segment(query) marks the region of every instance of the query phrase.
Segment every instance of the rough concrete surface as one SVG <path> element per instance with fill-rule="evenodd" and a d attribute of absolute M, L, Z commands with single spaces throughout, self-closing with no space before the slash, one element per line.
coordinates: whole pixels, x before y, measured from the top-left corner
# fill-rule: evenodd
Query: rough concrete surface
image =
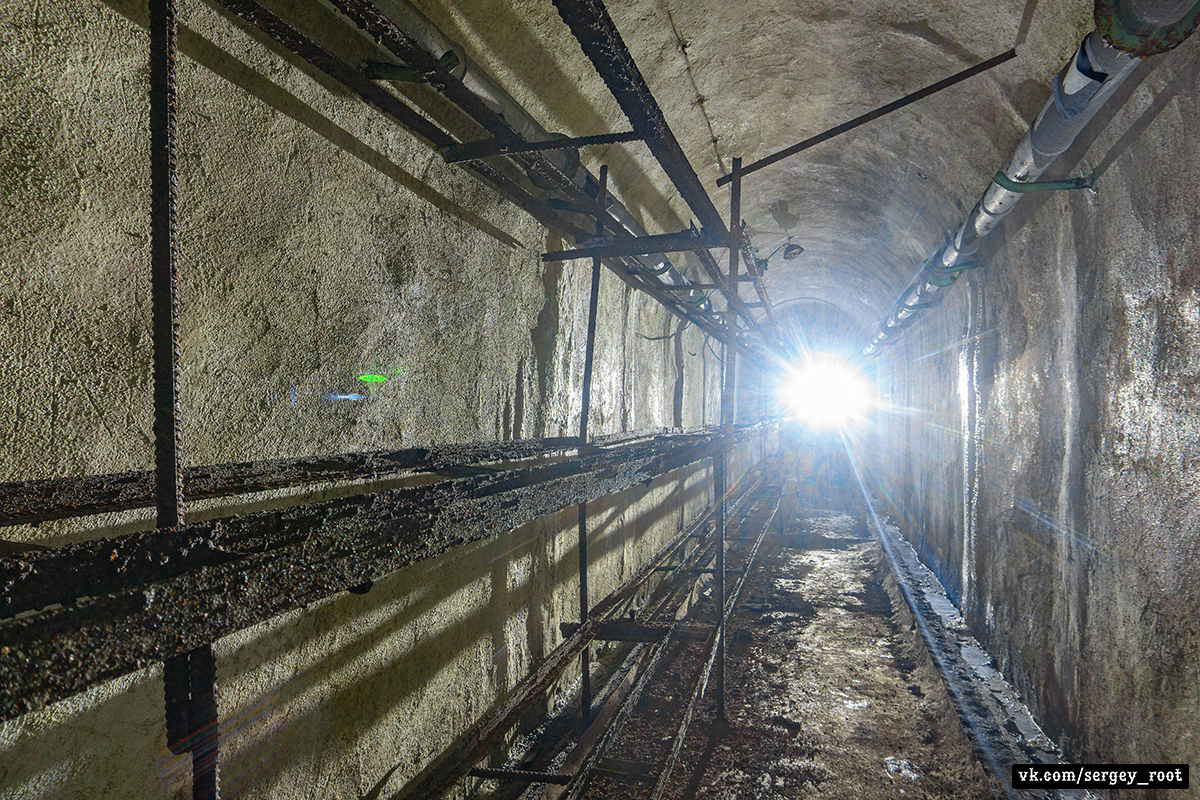
<path fill-rule="evenodd" d="M 203 4 L 181 6 L 178 137 L 181 395 L 185 463 L 198 464 L 488 439 L 570 435 L 577 431 L 590 265 L 541 266 L 538 253 L 558 246 L 529 218 L 314 72 L 268 48 Z M 3 477 L 16 480 L 149 468 L 152 462 L 148 255 L 148 154 L 145 7 L 117 1 L 6 4 L 0 18 L 3 262 Z M 574 512 L 569 511 L 381 582 L 366 596 L 341 595 L 217 642 L 218 700 L 222 724 L 224 797 L 358 797 L 398 789 L 558 643 L 558 622 L 578 619 Z M 189 761 L 165 750 L 160 671 L 152 668 L 0 726 L 0 797 L 187 797 Z M 713 422 L 714 359 L 693 330 L 661 340 L 680 326 L 606 273 L 602 281 L 591 427 L 594 433 Z M 701 469 L 597 503 L 591 511 L 592 598 L 599 599 L 709 498 Z M 153 526 L 148 513 L 130 512 L 100 519 L 7 528 L 8 547 L 50 545 Z M 321 29 L 331 12 L 290 8 L 292 20 L 342 52 L 373 49 L 349 28 Z M 236 513 L 271 499 L 256 497 L 223 513 Z M 383 384 L 356 381 L 365 372 L 386 375 Z"/>
<path fill-rule="evenodd" d="M 968 281 L 892 353 L 893 402 L 909 410 L 887 425 L 890 464 L 879 484 L 893 497 L 924 557 L 934 564 L 977 634 L 1051 735 L 1073 759 L 1104 762 L 1195 763 L 1200 705 L 1200 611 L 1196 460 L 1196 336 L 1197 208 L 1195 127 L 1197 43 L 1191 40 L 1177 51 L 1147 63 L 1117 99 L 1125 106 L 1099 118 L 1063 160 L 1061 175 L 1080 163 L 1101 173 L 1096 192 L 1060 194 L 1026 204 L 1008 223 L 985 273 Z"/>
<path fill-rule="evenodd" d="M 988 268 L 962 281 L 871 368 L 891 406 L 848 440 L 864 480 L 962 608 L 969 626 L 1067 757 L 1098 762 L 1200 762 L 1200 558 L 1197 507 L 1200 182 L 1196 116 L 1200 43 L 1146 61 L 1054 169 L 1054 178 L 1096 168 L 1098 190 L 1029 197 L 985 250 Z M 178 154 L 182 457 L 190 464 L 574 433 L 578 429 L 590 264 L 541 265 L 539 253 L 569 245 L 318 72 L 197 0 L 180 5 Z M 729 196 L 713 184 L 737 155 L 750 162 L 1008 49 L 1028 21 L 1018 59 L 746 179 L 742 213 L 760 256 L 790 241 L 806 248 L 797 259 L 770 258 L 766 281 L 787 328 L 821 346 L 853 353 L 925 259 L 959 223 L 1049 96 L 1048 81 L 1092 26 L 1090 2 L 924 3 L 634 0 L 607 5 L 667 119 L 719 209 Z M 144 469 L 152 465 L 146 6 L 139 0 L 8 0 L 0 19 L 0 480 L 20 480 Z M 227 734 L 226 797 L 391 797 L 555 645 L 559 622 L 577 618 L 573 515 L 566 512 L 393 575 L 363 596 L 340 595 L 218 642 L 218 699 Z M 160 672 L 152 668 L 0 726 L 0 797 L 186 797 L 185 760 L 165 751 Z M 590 427 L 594 433 L 719 422 L 720 349 L 606 272 L 602 280 Z M 549 130 L 579 136 L 627 129 L 627 121 L 548 0 L 415 4 Z M 711 499 L 706 466 L 595 504 L 592 597 L 600 597 Z M 641 143 L 584 149 L 587 167 L 610 166 L 614 192 L 652 234 L 681 229 L 693 216 Z M 324 3 L 271 0 L 265 4 L 351 64 L 387 56 Z M 4 552 L 149 529 L 150 514 L 132 512 L 2 531 Z M 389 85 L 462 140 L 484 135 L 425 86 Z M 741 365 L 742 417 L 771 407 L 773 377 Z M 280 499 L 266 494 L 189 513 L 235 513 Z M 763 452 L 746 446 L 730 475 L 746 473 Z M 687 275 L 700 274 L 692 256 L 677 257 Z"/>

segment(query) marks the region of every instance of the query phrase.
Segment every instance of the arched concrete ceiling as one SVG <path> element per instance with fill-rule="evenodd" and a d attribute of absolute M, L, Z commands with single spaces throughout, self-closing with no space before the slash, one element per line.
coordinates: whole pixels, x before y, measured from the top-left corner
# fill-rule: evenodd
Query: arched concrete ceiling
<path fill-rule="evenodd" d="M 806 249 L 796 260 L 772 259 L 766 283 L 777 304 L 796 297 L 818 297 L 834 303 L 866 330 L 875 323 L 924 260 L 961 221 L 1049 95 L 1049 80 L 1093 23 L 1091 2 L 1026 4 L 1023 0 L 964 4 L 872 1 L 834 2 L 763 0 L 639 0 L 606 4 L 681 145 L 719 208 L 728 208 L 728 191 L 714 185 L 739 155 L 746 164 L 1001 53 L 1015 44 L 1023 16 L 1032 11 L 1028 35 L 1015 60 L 746 178 L 742 210 L 760 254 L 766 255 L 790 237 Z M 628 123 L 548 0 L 484 0 L 450 8 L 420 1 L 421 8 L 548 126 L 577 136 L 628 128 Z M 654 233 L 676 229 L 691 216 L 643 145 L 634 144 L 589 149 L 583 156 L 590 166 L 609 163 L 617 192 Z"/>

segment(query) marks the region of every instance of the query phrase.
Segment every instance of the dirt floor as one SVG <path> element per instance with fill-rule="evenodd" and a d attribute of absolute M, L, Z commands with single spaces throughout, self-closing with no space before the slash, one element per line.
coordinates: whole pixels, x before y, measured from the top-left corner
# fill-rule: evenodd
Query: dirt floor
<path fill-rule="evenodd" d="M 998 788 L 979 765 L 938 675 L 921 649 L 906 608 L 885 589 L 888 574 L 876 538 L 868 532 L 865 509 L 813 511 L 790 518 L 780 533 L 777 518 L 763 542 L 727 630 L 726 723 L 718 724 L 714 681 L 710 681 L 661 796 L 673 800 L 764 798 L 938 798 L 968 800 L 997 797 Z M 679 641 L 667 647 L 659 667 L 617 739 L 607 749 L 580 796 L 600 800 L 650 799 L 668 760 L 678 726 L 703 664 L 705 642 Z M 732 583 L 767 515 L 759 509 L 732 521 L 726 566 Z M 530 749 L 512 767 L 555 772 L 566 753 L 550 742 Z M 535 784 L 522 789 L 485 780 L 478 797 L 501 798 L 558 796 L 558 790 Z M 688 620 L 701 624 L 713 616 L 712 597 L 700 602 Z"/>
<path fill-rule="evenodd" d="M 915 635 L 900 619 L 883 587 L 879 545 L 866 531 L 865 514 L 831 511 L 793 521 L 782 538 L 769 536 L 729 629 L 727 726 L 697 725 L 677 790 L 667 795 L 678 798 L 980 798 L 993 797 L 937 675 L 914 653 Z"/>

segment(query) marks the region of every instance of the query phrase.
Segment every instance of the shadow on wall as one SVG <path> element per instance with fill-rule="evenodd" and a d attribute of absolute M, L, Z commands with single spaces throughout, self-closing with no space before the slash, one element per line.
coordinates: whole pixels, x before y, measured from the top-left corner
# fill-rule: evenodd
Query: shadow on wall
<path fill-rule="evenodd" d="M 254 96 L 276 111 L 298 122 L 346 153 L 356 158 L 445 213 L 510 247 L 525 247 L 522 243 L 405 170 L 381 152 L 362 141 L 298 98 L 189 27 L 180 24 L 178 31 L 178 45 L 179 51 L 223 79 Z M 130 0 L 103 0 L 107 5 L 143 29 L 149 27 L 144 5 Z M 348 91 L 309 66 L 305 71 L 318 74 L 321 83 L 339 95 Z"/>
<path fill-rule="evenodd" d="M 564 73 L 562 62 L 578 65 L 590 79 L 596 73 L 556 12 L 548 14 L 561 36 L 555 41 L 571 51 L 558 56 L 548 48 L 546 39 L 528 24 L 533 8 L 501 0 L 471 3 L 469 9 L 460 9 L 452 16 L 436 6 L 423 9 L 447 37 L 461 43 L 476 41 L 490 45 L 502 38 L 504 64 L 539 102 L 561 115 L 569 117 L 569 135 L 584 136 L 621 130 L 628 122 L 619 111 L 616 123 L 579 89 L 581 77 Z M 665 231 L 679 230 L 685 224 L 656 193 L 653 203 L 634 188 L 656 186 L 656 181 L 630 153 L 630 147 L 643 147 L 639 143 L 588 148 L 586 154 L 609 166 L 609 182 L 633 216 L 647 228 L 657 226 Z M 670 30 L 668 20 L 660 19 L 648 23 L 660 26 L 664 34 Z M 549 120 L 539 119 L 545 128 L 553 127 Z M 520 96 L 514 87 L 506 87 L 516 98 Z M 604 89 L 603 97 L 606 102 L 610 96 Z M 480 24 L 471 27 L 472 18 Z"/>
<path fill-rule="evenodd" d="M 578 619 L 576 510 L 572 507 L 517 529 L 399 571 L 377 582 L 367 595 L 341 594 L 216 642 L 222 729 L 221 782 L 224 797 L 327 796 L 353 790 L 370 797 L 402 786 L 502 696 L 561 640 L 557 624 Z M 0 726 L 0 784 L 27 797 L 188 797 L 191 762 L 166 751 L 160 666 L 155 666 Z M 593 509 L 589 516 L 590 578 L 593 604 L 610 591 L 708 501 L 707 467 L 700 466 L 621 493 Z"/>

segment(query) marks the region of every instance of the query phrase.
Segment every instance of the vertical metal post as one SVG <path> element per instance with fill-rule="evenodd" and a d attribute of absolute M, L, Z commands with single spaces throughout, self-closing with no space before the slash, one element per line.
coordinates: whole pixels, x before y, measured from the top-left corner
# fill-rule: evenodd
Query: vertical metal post
<path fill-rule="evenodd" d="M 590 388 L 593 369 L 593 364 L 598 298 L 601 264 L 599 257 L 593 257 L 590 297 L 582 394 L 582 404 L 580 424 L 580 444 L 586 446 L 590 411 Z M 607 166 L 602 166 L 599 174 L 597 201 L 600 207 L 604 209 L 607 196 L 607 180 L 608 170 Z M 602 235 L 604 226 L 602 218 L 598 216 L 596 223 L 596 235 Z"/>
<path fill-rule="evenodd" d="M 740 285 L 738 277 L 740 242 L 741 170 L 742 158 L 732 159 L 732 177 L 730 203 L 729 283 L 735 293 Z M 725 363 L 726 374 L 723 385 L 722 414 L 722 424 L 727 425 L 737 421 L 737 351 L 731 348 Z"/>
<path fill-rule="evenodd" d="M 717 489 L 720 493 L 718 509 L 718 538 L 716 564 L 716 592 L 719 617 L 718 650 L 715 666 L 715 688 L 718 716 L 721 722 L 726 720 L 725 699 L 725 649 L 726 626 L 725 603 L 725 569 L 724 564 L 727 480 L 727 460 L 724 449 L 720 455 L 715 474 Z M 737 227 L 740 220 L 740 181 L 741 159 L 736 157 L 733 161 L 733 183 L 731 191 L 731 211 L 729 252 L 730 256 L 729 281 L 732 291 L 736 292 L 738 285 L 738 259 L 739 245 L 737 237 Z M 734 368 L 737 351 L 727 345 L 723 350 L 723 363 L 721 389 L 721 423 L 723 427 L 734 421 L 730 401 L 730 385 L 735 377 Z"/>
<path fill-rule="evenodd" d="M 714 491 L 717 496 L 716 529 L 717 539 L 717 547 L 715 571 L 716 585 L 716 602 L 718 610 L 717 654 L 714 667 L 715 675 L 714 679 L 718 721 L 725 722 L 724 665 L 724 645 L 725 627 L 724 608 L 725 604 L 724 569 L 724 556 L 726 509 L 726 477 L 725 473 L 726 459 L 724 449 L 715 457 L 714 470 Z M 727 356 L 730 348 L 723 344 L 723 355 Z M 725 375 L 722 371 L 722 383 Z"/>
<path fill-rule="evenodd" d="M 579 571 L 580 618 L 581 625 L 588 620 L 590 611 L 588 586 L 587 525 L 586 503 L 578 505 Z M 584 647 L 580 657 L 581 673 L 581 705 L 582 727 L 586 727 L 590 720 L 592 701 L 590 679 L 590 645 Z"/>
<path fill-rule="evenodd" d="M 177 333 L 178 300 L 177 296 L 175 194 L 175 79 L 176 25 L 174 0 L 151 0 L 149 7 L 150 29 L 151 234 L 151 282 L 154 390 L 154 421 L 157 519 L 158 528 L 183 525 L 183 509 L 177 369 L 178 356 Z"/>
<path fill-rule="evenodd" d="M 599 257 L 593 257 L 582 395 L 579 442 L 580 447 L 586 446 L 590 411 L 590 390 L 593 368 L 601 263 Z M 587 525 L 586 503 L 578 505 L 578 541 L 579 563 L 580 619 L 581 625 L 587 621 L 590 611 L 588 584 Z M 585 646 L 581 654 L 581 707 L 582 725 L 586 727 L 590 719 L 592 702 L 590 679 L 590 646 Z M 606 205 L 608 166 L 602 166 L 599 174 L 597 201 L 602 210 Z M 598 216 L 596 223 L 596 235 L 602 234 L 604 226 L 602 218 Z"/>
<path fill-rule="evenodd" d="M 184 523 L 180 439 L 180 415 L 178 391 L 178 313 L 176 249 L 175 73 L 177 30 L 175 0 L 149 0 L 150 56 L 149 60 L 151 173 L 151 278 L 155 459 L 157 527 L 175 527 Z M 218 720 L 215 696 L 215 665 L 210 644 L 164 660 L 164 697 L 168 738 L 174 753 L 192 753 L 193 800 L 218 800 Z"/>
<path fill-rule="evenodd" d="M 215 694 L 215 663 L 211 646 L 207 645 L 165 660 L 163 673 L 168 745 L 171 751 L 180 755 L 191 752 L 193 769 L 193 783 L 192 796 L 194 800 L 215 800 L 219 797 L 218 784 L 218 721 Z"/>

